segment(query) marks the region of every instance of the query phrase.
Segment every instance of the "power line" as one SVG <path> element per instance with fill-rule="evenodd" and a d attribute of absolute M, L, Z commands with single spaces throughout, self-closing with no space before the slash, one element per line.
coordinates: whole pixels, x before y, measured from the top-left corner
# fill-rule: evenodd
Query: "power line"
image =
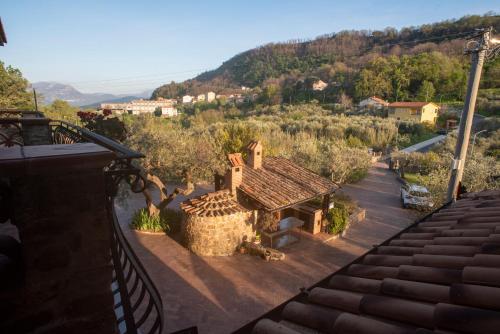
<path fill-rule="evenodd" d="M 194 69 L 182 71 L 165 73 L 150 74 L 146 75 L 132 76 L 117 78 L 108 79 L 96 80 L 74 81 L 71 81 L 67 83 L 71 84 L 94 83 L 105 82 L 119 81 L 130 82 L 134 80 L 126 80 L 129 79 L 143 78 L 152 77 L 158 77 L 169 76 L 179 74 L 207 71 L 207 69 L 203 68 L 199 69 Z"/>

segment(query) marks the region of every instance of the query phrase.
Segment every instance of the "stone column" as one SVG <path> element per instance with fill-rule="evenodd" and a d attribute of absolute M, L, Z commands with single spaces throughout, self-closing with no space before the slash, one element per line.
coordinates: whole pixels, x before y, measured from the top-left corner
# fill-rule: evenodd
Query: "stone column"
<path fill-rule="evenodd" d="M 22 247 L 24 278 L 16 288 L 0 291 L 0 304 L 4 305 L 0 319 L 0 333 L 80 333 L 117 333 L 111 288 L 112 270 L 110 251 L 111 230 L 107 219 L 105 185 L 103 169 L 114 157 L 113 153 L 95 144 L 86 143 L 67 145 L 50 145 L 15 147 L 3 150 L 6 154 L 0 155 L 0 173 L 9 177 L 14 206 L 12 221 L 18 227 Z"/>
<path fill-rule="evenodd" d="M 25 146 L 36 145 L 45 145 L 52 144 L 52 141 L 50 125 L 50 119 L 44 118 L 31 118 L 27 117 L 22 119 L 22 133 L 23 141 Z"/>

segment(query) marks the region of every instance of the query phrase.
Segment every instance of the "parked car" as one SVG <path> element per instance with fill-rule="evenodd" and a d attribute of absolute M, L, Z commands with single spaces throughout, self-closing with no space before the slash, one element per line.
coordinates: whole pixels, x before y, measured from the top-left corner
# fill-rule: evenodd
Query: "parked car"
<path fill-rule="evenodd" d="M 401 187 L 401 198 L 402 204 L 404 208 L 411 208 L 421 210 L 426 210 L 432 208 L 434 205 L 430 196 L 428 189 L 422 186 L 414 184 L 406 184 Z"/>

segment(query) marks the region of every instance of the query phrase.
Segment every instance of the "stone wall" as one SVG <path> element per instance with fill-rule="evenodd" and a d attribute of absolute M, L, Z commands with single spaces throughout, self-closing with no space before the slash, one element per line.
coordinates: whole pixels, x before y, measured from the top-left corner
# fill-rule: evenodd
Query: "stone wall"
<path fill-rule="evenodd" d="M 24 279 L 16 288 L 0 291 L 0 333 L 81 333 L 108 334 L 117 332 L 113 296 L 111 291 L 112 269 L 110 251 L 110 226 L 107 220 L 106 199 L 103 168 L 114 156 L 109 152 L 88 152 L 92 144 L 79 148 L 80 155 L 71 154 L 66 157 L 61 156 L 67 146 L 68 150 L 74 145 L 51 145 L 44 148 L 50 157 L 34 157 L 27 161 L 22 156 L 17 162 L 19 167 L 9 175 L 14 204 L 12 221 L 18 227 L 22 247 Z M 34 146 L 25 148 L 27 154 L 33 154 L 30 150 Z M 0 171 L 8 167 L 0 162 Z"/>
<path fill-rule="evenodd" d="M 194 215 L 187 215 L 184 220 L 182 230 L 186 246 L 194 253 L 201 256 L 228 256 L 233 254 L 238 246 L 242 243 L 244 237 L 251 241 L 255 236 L 254 224 L 255 216 L 251 210 L 245 212 L 240 212 L 229 215 L 210 217 L 201 217 Z"/>

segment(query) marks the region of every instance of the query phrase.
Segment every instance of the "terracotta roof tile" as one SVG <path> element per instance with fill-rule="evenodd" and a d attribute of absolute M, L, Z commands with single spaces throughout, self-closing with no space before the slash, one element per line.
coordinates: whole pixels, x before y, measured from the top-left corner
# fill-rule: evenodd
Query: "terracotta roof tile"
<path fill-rule="evenodd" d="M 266 157 L 263 161 L 263 168 L 255 169 L 249 167 L 243 168 L 243 174 L 242 183 L 238 188 L 248 196 L 260 203 L 263 207 L 270 211 L 280 209 L 300 203 L 318 196 L 330 193 L 338 189 L 337 185 L 331 181 L 282 157 Z"/>
<path fill-rule="evenodd" d="M 268 323 L 268 331 L 255 333 L 273 334 L 278 333 L 405 333 L 498 333 L 500 320 L 500 191 L 487 191 L 467 195 L 460 200 L 444 208 L 373 249 L 365 255 L 295 298 L 284 307 L 270 312 L 269 316 L 278 323 L 268 319 L 259 321 L 257 328 L 263 323 Z M 277 326 L 280 319 L 298 324 L 294 332 L 280 332 Z M 253 328 L 250 324 L 235 333 L 248 333 Z"/>
<path fill-rule="evenodd" d="M 187 200 L 181 203 L 180 208 L 187 214 L 208 217 L 213 217 L 226 215 L 248 211 L 243 207 L 234 199 L 229 190 L 221 190 L 214 192 L 205 194 L 198 197 Z"/>

